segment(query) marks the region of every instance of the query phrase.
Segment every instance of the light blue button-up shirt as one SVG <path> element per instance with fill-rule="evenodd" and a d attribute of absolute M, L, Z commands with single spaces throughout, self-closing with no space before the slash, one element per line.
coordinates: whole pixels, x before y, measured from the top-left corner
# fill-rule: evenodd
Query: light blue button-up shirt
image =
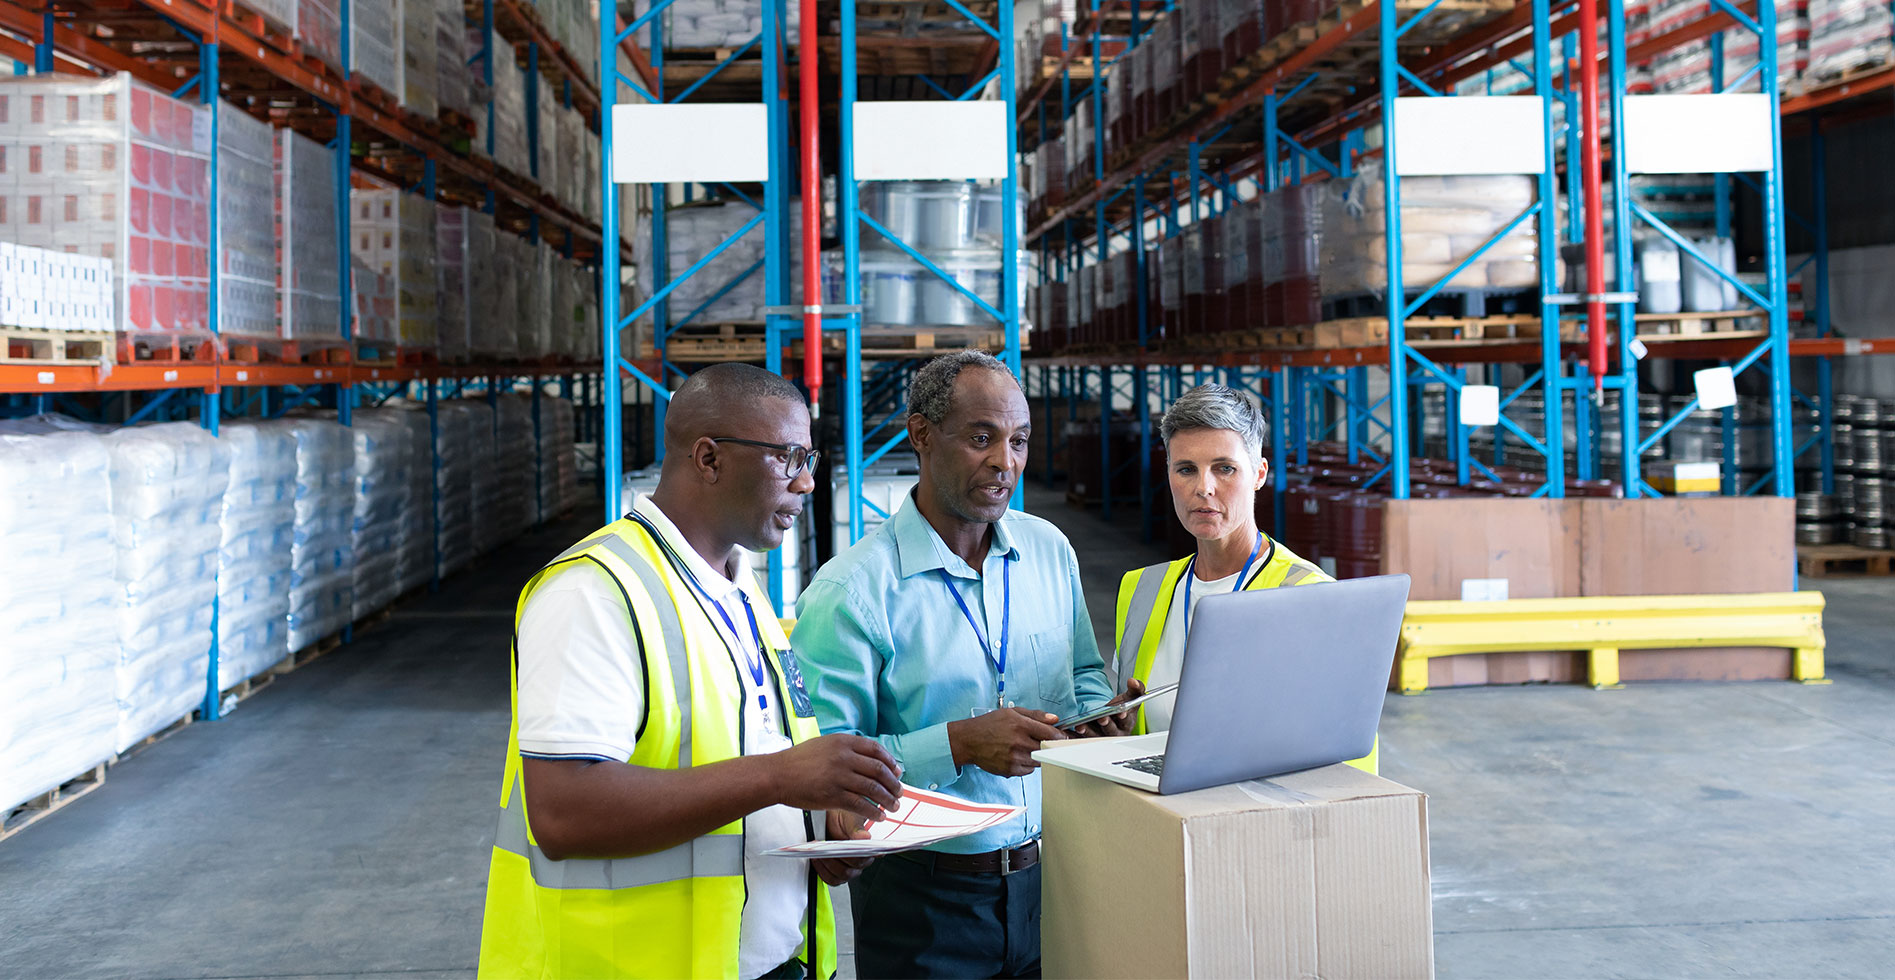
<path fill-rule="evenodd" d="M 1011 779 L 953 763 L 946 725 L 996 708 L 998 676 L 979 639 L 940 574 L 945 569 L 996 654 L 1003 631 L 1009 635 L 1004 693 L 1011 704 L 1064 716 L 1102 706 L 1112 695 L 1085 603 L 1074 551 L 1062 533 L 1046 520 L 1013 510 L 997 523 L 980 575 L 952 551 L 919 511 L 911 495 L 890 520 L 824 566 L 799 599 L 792 641 L 824 733 L 849 732 L 876 737 L 903 766 L 903 782 L 974 802 L 1024 805 L 1023 817 L 980 833 L 943 842 L 931 849 L 952 853 L 979 853 L 1019 845 L 1040 835 L 1040 773 Z M 1011 563 L 1011 628 L 1004 629 L 1003 563 Z"/>

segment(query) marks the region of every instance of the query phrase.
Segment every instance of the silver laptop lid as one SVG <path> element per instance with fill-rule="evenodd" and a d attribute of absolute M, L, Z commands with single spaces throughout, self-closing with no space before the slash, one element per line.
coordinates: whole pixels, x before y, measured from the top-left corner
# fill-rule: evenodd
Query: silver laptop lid
<path fill-rule="evenodd" d="M 1191 622 L 1159 791 L 1168 794 L 1322 766 L 1367 756 L 1374 744 L 1410 585 L 1409 576 L 1400 574 L 1204 597 L 1198 604 Z"/>

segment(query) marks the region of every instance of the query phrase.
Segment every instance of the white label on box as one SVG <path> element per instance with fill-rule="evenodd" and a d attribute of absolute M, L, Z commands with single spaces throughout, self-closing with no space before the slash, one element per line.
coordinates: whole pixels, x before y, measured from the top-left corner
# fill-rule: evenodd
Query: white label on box
<path fill-rule="evenodd" d="M 50 371 L 43 371 L 37 373 L 37 382 L 41 384 L 51 384 L 55 382 L 55 373 Z"/>
<path fill-rule="evenodd" d="M 1499 387 L 1489 385 L 1463 385 L 1460 391 L 1459 423 L 1463 426 L 1490 426 L 1499 424 Z"/>
<path fill-rule="evenodd" d="M 1844 340 L 1843 353 L 1846 355 L 1857 355 L 1862 354 L 1867 350 L 1866 345 L 1862 339 L 1856 338 L 1849 338 Z"/>
<path fill-rule="evenodd" d="M 1509 580 L 1505 578 L 1493 578 L 1491 579 L 1463 579 L 1461 586 L 1461 601 L 1507 601 Z"/>
<path fill-rule="evenodd" d="M 1649 354 L 1649 349 L 1643 341 L 1635 337 L 1629 342 L 1628 347 L 1635 360 L 1642 360 Z"/>
<path fill-rule="evenodd" d="M 1694 384 L 1699 402 L 1699 407 L 1703 409 L 1720 409 L 1734 406 L 1736 402 L 1733 373 L 1729 367 L 1714 367 L 1694 372 Z"/>

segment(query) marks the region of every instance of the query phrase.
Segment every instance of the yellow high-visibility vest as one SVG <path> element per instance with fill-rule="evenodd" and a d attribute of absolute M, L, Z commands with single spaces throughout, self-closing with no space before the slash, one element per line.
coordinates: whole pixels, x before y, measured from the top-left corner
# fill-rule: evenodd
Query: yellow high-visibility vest
<path fill-rule="evenodd" d="M 1115 621 L 1115 666 L 1121 690 L 1127 678 L 1135 677 L 1148 686 L 1151 669 L 1178 583 L 1191 564 L 1191 557 L 1187 557 L 1134 570 L 1123 577 L 1117 598 Z M 1245 591 L 1331 582 L 1335 580 L 1316 566 L 1266 536 L 1269 547 L 1265 560 L 1242 587 Z M 1379 737 L 1369 756 L 1348 763 L 1371 773 L 1377 772 Z M 1147 734 L 1146 712 L 1141 706 L 1136 713 L 1136 734 Z"/>
<path fill-rule="evenodd" d="M 513 716 L 483 923 L 479 968 L 480 977 L 594 978 L 615 977 L 736 978 L 745 894 L 743 822 L 739 820 L 665 851 L 628 858 L 550 860 L 539 850 L 528 821 L 518 745 L 517 643 L 511 677 Z M 516 608 L 515 631 L 531 595 L 558 569 L 584 561 L 604 570 L 618 586 L 644 659 L 646 711 L 628 764 L 658 769 L 682 769 L 741 756 L 745 690 L 734 657 L 693 594 L 678 559 L 658 536 L 630 517 L 606 526 L 552 561 L 528 582 Z M 803 945 L 797 953 L 807 966 L 814 949 L 816 979 L 834 976 L 837 959 L 833 909 L 812 871 Z M 759 616 L 766 657 L 782 706 L 808 703 L 799 677 L 784 670 L 788 641 L 774 616 Z M 786 710 L 789 738 L 799 743 L 820 735 L 817 720 Z M 756 604 L 768 604 L 751 576 L 740 583 Z M 821 815 L 804 815 L 812 839 Z"/>

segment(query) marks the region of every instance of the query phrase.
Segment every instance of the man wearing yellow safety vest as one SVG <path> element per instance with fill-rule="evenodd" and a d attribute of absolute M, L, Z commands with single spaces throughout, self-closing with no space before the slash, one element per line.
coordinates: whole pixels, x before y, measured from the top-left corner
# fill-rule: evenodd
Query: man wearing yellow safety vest
<path fill-rule="evenodd" d="M 1265 422 L 1253 400 L 1221 384 L 1203 384 L 1184 393 L 1161 417 L 1161 434 L 1166 450 L 1169 487 L 1177 517 L 1198 542 L 1194 555 L 1128 572 L 1123 578 L 1116 601 L 1116 675 L 1133 693 L 1175 682 L 1180 677 L 1191 615 L 1204 595 L 1331 582 L 1332 578 L 1263 533 L 1255 521 L 1255 496 L 1268 482 L 1269 470 L 1263 454 Z M 1137 711 L 1136 732 L 1169 730 L 1176 694 L 1150 700 Z M 1350 763 L 1374 772 L 1375 754 Z"/>
<path fill-rule="evenodd" d="M 664 430 L 666 455 L 658 488 L 623 517 L 573 546 L 528 581 L 516 610 L 512 721 L 478 964 L 482 977 L 583 977 L 820 978 L 834 975 L 837 954 L 832 909 L 818 878 L 838 884 L 860 872 L 852 866 L 766 855 L 767 850 L 812 839 L 847 836 L 896 805 L 901 788 L 894 758 L 872 738 L 819 734 L 808 695 L 784 633 L 738 549 L 769 550 L 779 546 L 812 486 L 810 418 L 794 385 L 756 367 L 723 363 L 701 370 L 672 395 Z"/>

